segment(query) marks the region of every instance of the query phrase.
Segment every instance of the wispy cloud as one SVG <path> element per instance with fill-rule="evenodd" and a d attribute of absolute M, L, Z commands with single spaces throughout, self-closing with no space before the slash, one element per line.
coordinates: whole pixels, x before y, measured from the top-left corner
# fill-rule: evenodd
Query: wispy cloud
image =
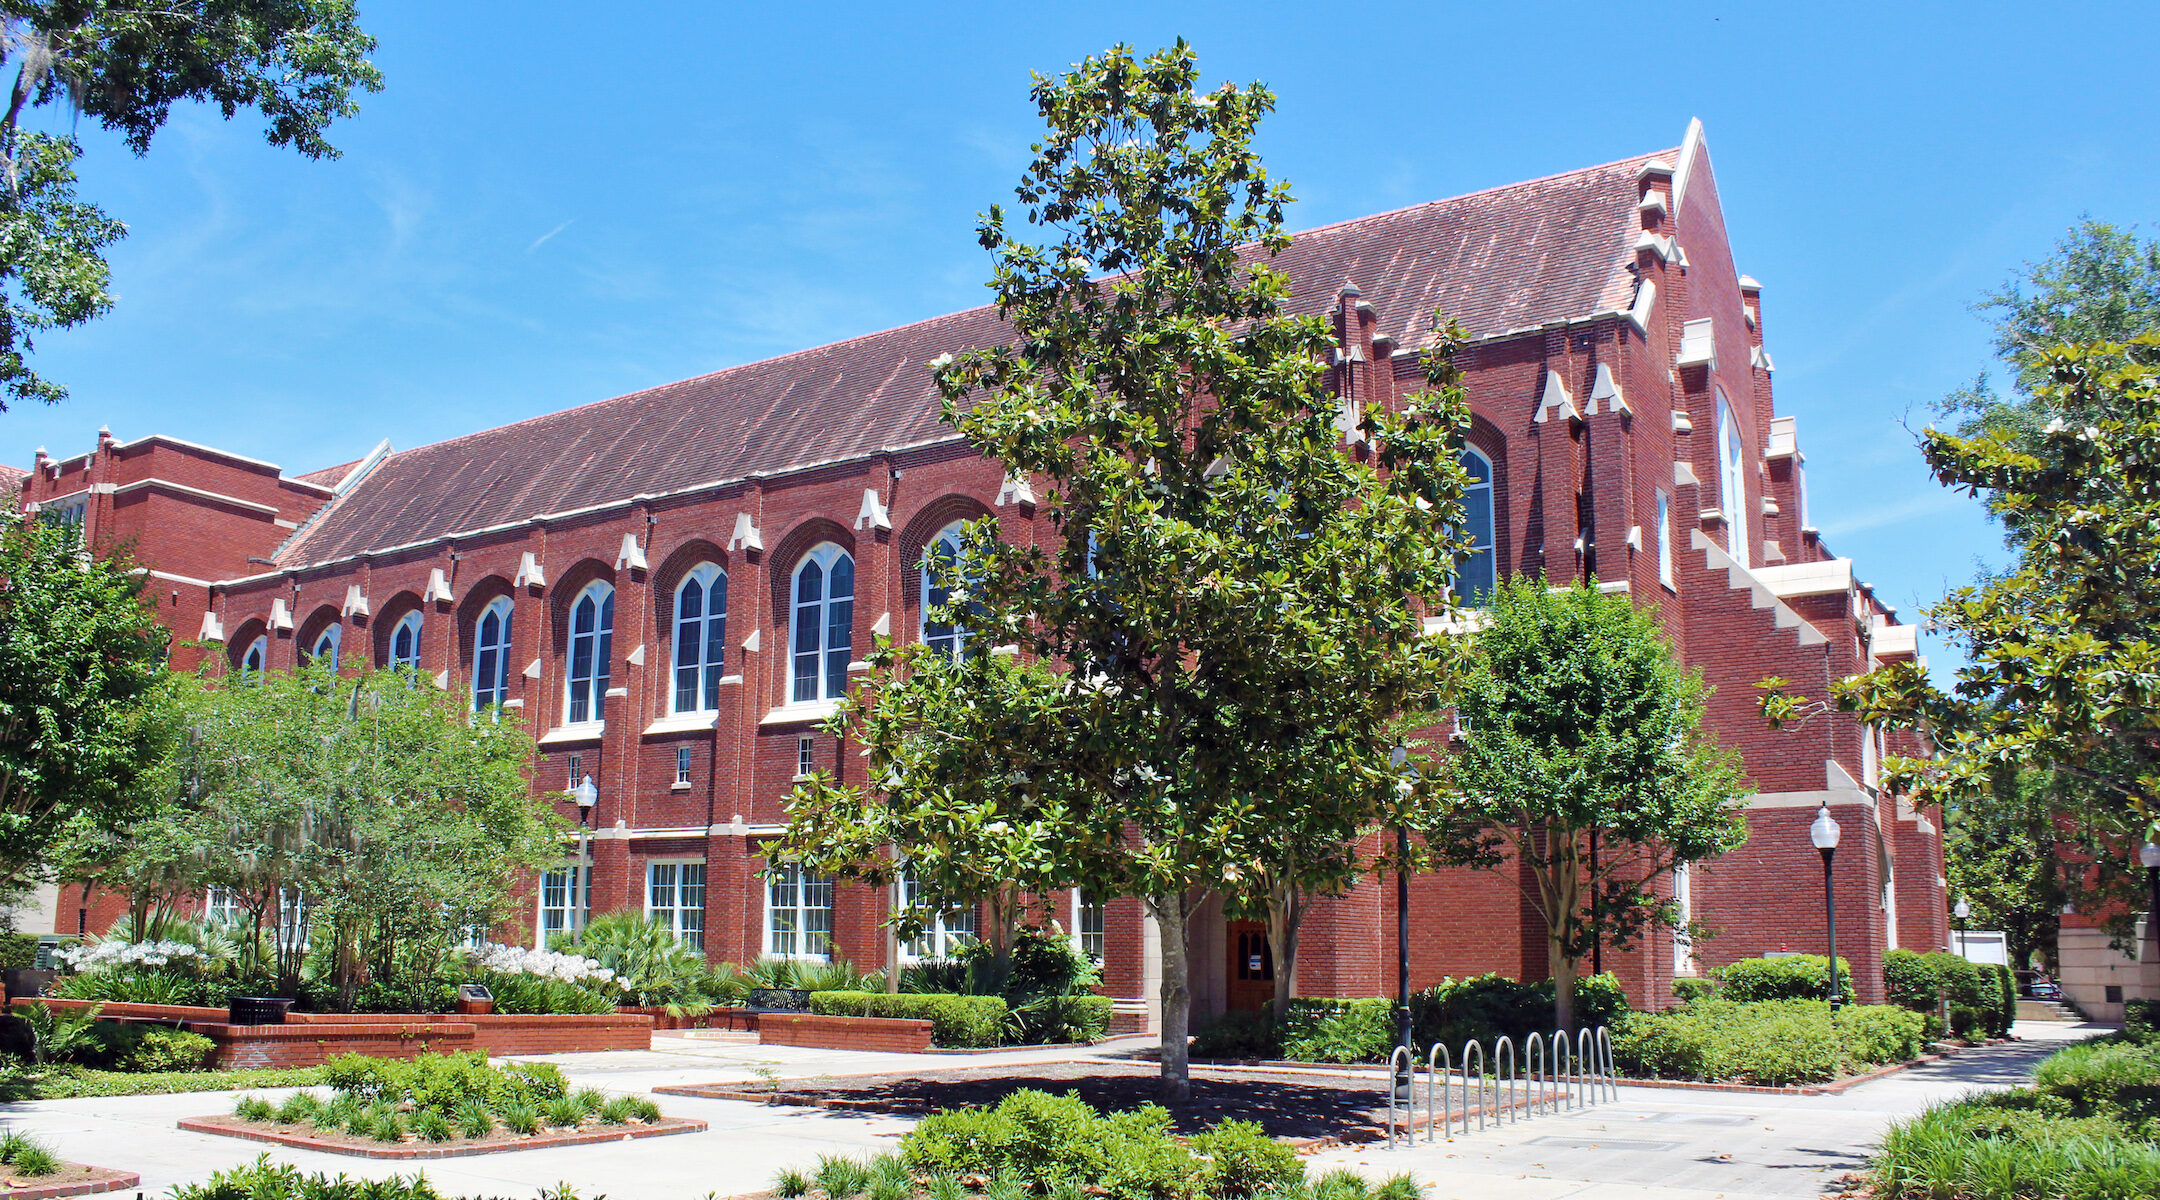
<path fill-rule="evenodd" d="M 571 218 L 559 224 L 537 238 L 526 247 L 525 254 L 531 254 L 542 245 L 558 235 L 574 223 L 575 218 Z"/>
<path fill-rule="evenodd" d="M 1900 502 L 1868 508 L 1848 518 L 1826 522 L 1821 529 L 1822 536 L 1830 539 L 1918 520 L 1965 508 L 1977 503 L 1962 494 L 1945 489 L 1934 489 L 1907 498 Z"/>

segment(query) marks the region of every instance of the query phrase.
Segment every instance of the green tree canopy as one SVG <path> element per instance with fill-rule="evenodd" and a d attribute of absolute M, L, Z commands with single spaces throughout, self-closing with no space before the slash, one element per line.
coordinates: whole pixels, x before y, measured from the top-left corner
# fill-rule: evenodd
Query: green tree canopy
<path fill-rule="evenodd" d="M 228 119 L 249 108 L 264 116 L 268 141 L 317 159 L 337 154 L 325 135 L 331 122 L 356 112 L 355 91 L 380 91 L 382 77 L 368 58 L 376 43 L 358 28 L 355 0 L 0 0 L 0 62 L 15 65 L 15 80 L 0 131 L 0 381 L 16 400 L 60 401 L 66 390 L 27 365 L 35 333 L 81 324 L 111 308 L 105 249 L 126 233 L 123 224 L 73 194 L 78 141 L 21 126 L 29 112 L 45 106 L 77 113 L 120 135 L 136 155 L 144 154 L 176 103 L 201 102 L 214 106 Z"/>
<path fill-rule="evenodd" d="M 1259 85 L 1201 90 L 1194 53 L 1184 44 L 1141 58 L 1121 46 L 1033 86 L 1046 131 L 1016 195 L 1041 243 L 1020 241 L 1001 207 L 983 217 L 979 240 L 997 257 L 992 289 L 1013 333 L 1010 343 L 934 363 L 948 418 L 972 446 L 1034 485 L 1056 536 L 1034 546 L 1001 542 L 989 520 L 969 525 L 951 612 L 983 646 L 1003 643 L 1061 673 L 875 671 L 856 699 L 862 711 L 906 714 L 883 735 L 870 725 L 871 784 L 901 805 L 932 804 L 916 825 L 998 799 L 945 763 L 983 766 L 980 746 L 941 755 L 895 749 L 905 730 L 1010 733 L 989 768 L 1026 789 L 1014 812 L 1039 814 L 1072 882 L 1142 899 L 1162 932 L 1162 1067 L 1166 1097 L 1187 1095 L 1188 921 L 1197 905 L 1242 881 L 1270 835 L 1291 826 L 1352 840 L 1375 819 L 1396 713 L 1428 705 L 1444 679 L 1449 645 L 1423 633 L 1422 614 L 1442 610 L 1459 551 L 1461 475 L 1454 449 L 1468 414 L 1454 387 L 1414 396 L 1403 413 L 1363 412 L 1370 454 L 1348 452 L 1324 366 L 1338 347 L 1326 319 L 1288 313 L 1289 283 L 1267 260 L 1286 246 L 1287 187 L 1269 176 L 1250 143 L 1274 96 Z M 1295 794 L 1282 793 L 1269 748 L 1302 743 L 1327 755 Z M 969 715 L 975 702 L 1006 709 L 995 718 Z M 793 843 L 817 840 L 807 816 Z"/>
<path fill-rule="evenodd" d="M 1422 831 L 1433 854 L 1444 863 L 1488 867 L 1516 863 L 1527 869 L 1526 895 L 1544 920 L 1559 1023 L 1571 1024 L 1577 961 L 1603 936 L 1620 945 L 1667 913 L 1651 886 L 1675 865 L 1724 853 L 1745 841 L 1741 799 L 1746 790 L 1734 755 L 1719 748 L 1701 731 L 1706 691 L 1698 675 L 1682 670 L 1652 611 L 1586 584 L 1551 590 L 1540 578 L 1520 577 L 1501 586 L 1471 639 L 1473 666 L 1456 708 L 1462 732 L 1458 753 L 1444 762 L 1444 785 L 1431 790 Z M 1590 840 L 1600 838 L 1596 867 L 1591 867 Z"/>
<path fill-rule="evenodd" d="M 163 678 L 167 632 L 155 622 L 141 579 L 124 555 L 92 559 L 74 528 L 0 512 L 0 894 L 13 894 L 49 876 L 49 849 L 65 827 L 107 831 L 125 828 L 143 812 L 135 778 L 159 756 L 163 726 L 148 718 L 154 710 L 148 702 Z"/>

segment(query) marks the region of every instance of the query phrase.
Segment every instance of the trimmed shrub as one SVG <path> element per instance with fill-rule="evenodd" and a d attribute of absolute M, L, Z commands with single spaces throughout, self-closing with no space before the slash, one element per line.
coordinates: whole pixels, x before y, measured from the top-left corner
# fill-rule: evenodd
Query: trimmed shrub
<path fill-rule="evenodd" d="M 1228 1010 L 1194 1037 L 1190 1052 L 1195 1058 L 1259 1060 L 1279 1059 L 1282 1055 L 1275 1026 L 1260 1013 Z"/>
<path fill-rule="evenodd" d="M 1706 977 L 1677 977 L 1671 982 L 1675 996 L 1682 1005 L 1690 1004 L 1703 999 L 1715 998 L 1720 990 L 1717 979 Z"/>
<path fill-rule="evenodd" d="M 2143 999 L 2131 999 L 2125 1003 L 2125 1024 L 2123 1032 L 2126 1037 L 2140 1041 L 2151 1041 L 2160 1037 L 2160 1001 Z"/>
<path fill-rule="evenodd" d="M 1723 999 L 1736 1002 L 1788 1000 L 1828 1000 L 1830 982 L 1828 960 L 1824 956 L 1799 954 L 1770 958 L 1745 959 L 1716 969 L 1711 973 L 1722 983 L 1720 994 Z M 1848 960 L 1841 957 L 1839 961 L 1840 977 L 1849 995 L 1854 984 Z"/>
<path fill-rule="evenodd" d="M 1851 1005 L 1840 1008 L 1835 1018 L 1848 1060 L 1855 1065 L 1876 1065 L 1907 1061 L 1918 1056 L 1925 1048 L 1928 1023 L 1924 1016 L 1890 1005 Z"/>
<path fill-rule="evenodd" d="M 1933 963 L 1924 954 L 1904 949 L 1894 949 L 1884 955 L 1883 974 L 1887 1002 L 1917 1012 L 1935 1011 L 1940 977 Z"/>
<path fill-rule="evenodd" d="M 1282 1057 L 1299 1061 L 1347 1063 L 1387 1060 L 1396 1042 L 1395 1002 L 1380 998 L 1354 999 L 1294 998 L 1278 1031 Z"/>
<path fill-rule="evenodd" d="M 26 969 L 35 967 L 39 942 L 39 938 L 34 934 L 6 931 L 0 933 L 0 968 L 11 968 Z"/>
<path fill-rule="evenodd" d="M 152 1073 L 200 1070 L 207 1064 L 215 1052 L 215 1044 L 209 1037 L 189 1031 L 154 1026 L 144 1028 L 118 1062 L 120 1069 L 132 1072 Z"/>
<path fill-rule="evenodd" d="M 1626 1074 L 1643 1077 L 1746 1082 L 1776 1086 L 1825 1081 L 1860 1069 L 1911 1058 L 1919 1048 L 1925 1025 L 1919 1016 L 1891 1006 L 1846 1006 L 1834 1015 L 1827 1001 L 1805 1000 L 1742 1002 L 1710 998 L 1667 1013 L 1628 1013 L 1612 1030 L 1615 1065 Z"/>
<path fill-rule="evenodd" d="M 1013 1024 L 1007 1003 L 999 997 L 940 994 L 892 994 L 851 991 L 816 991 L 810 996 L 811 1011 L 825 1015 L 929 1019 L 932 1023 L 932 1041 L 945 1048 L 993 1047 L 1003 1044 Z"/>
<path fill-rule="evenodd" d="M 2008 966 L 1994 963 L 1988 968 L 1995 974 L 1997 998 L 1994 1018 L 1990 1026 L 1991 1036 L 2007 1037 L 2017 1012 L 2017 989 L 2014 976 Z"/>
<path fill-rule="evenodd" d="M 1413 1039 L 1421 1047 L 1439 1043 L 1458 1051 L 1464 1041 L 1474 1038 L 1489 1045 L 1496 1037 L 1507 1036 L 1520 1043 L 1528 1033 L 1552 1034 L 1555 1024 L 1552 982 L 1527 983 L 1494 973 L 1447 981 L 1412 995 Z M 1629 1007 L 1617 978 L 1609 973 L 1578 979 L 1576 987 L 1576 1024 L 1578 1028 L 1612 1025 Z"/>

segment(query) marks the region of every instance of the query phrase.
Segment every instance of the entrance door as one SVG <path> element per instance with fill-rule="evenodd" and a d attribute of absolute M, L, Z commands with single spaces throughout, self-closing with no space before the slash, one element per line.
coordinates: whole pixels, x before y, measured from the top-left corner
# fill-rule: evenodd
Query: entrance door
<path fill-rule="evenodd" d="M 1272 1000 L 1274 992 L 1272 958 L 1264 922 L 1250 921 L 1229 921 L 1226 927 L 1226 943 L 1230 955 L 1226 977 L 1228 981 L 1226 1008 L 1232 1011 L 1260 1012 Z"/>

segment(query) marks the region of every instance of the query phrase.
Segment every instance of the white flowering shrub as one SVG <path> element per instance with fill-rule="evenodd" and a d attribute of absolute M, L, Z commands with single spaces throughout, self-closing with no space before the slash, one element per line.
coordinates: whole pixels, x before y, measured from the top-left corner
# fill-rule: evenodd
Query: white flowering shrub
<path fill-rule="evenodd" d="M 573 954 L 489 943 L 472 952 L 473 965 L 483 970 L 506 974 L 527 975 L 587 986 L 616 983 L 616 973 L 602 966 L 597 960 Z"/>
<path fill-rule="evenodd" d="M 201 965 L 201 953 L 197 947 L 177 941 L 130 942 L 108 939 L 93 943 L 69 946 L 57 952 L 56 957 L 74 971 L 81 973 L 126 969 L 157 969 L 176 967 L 185 970 Z"/>

